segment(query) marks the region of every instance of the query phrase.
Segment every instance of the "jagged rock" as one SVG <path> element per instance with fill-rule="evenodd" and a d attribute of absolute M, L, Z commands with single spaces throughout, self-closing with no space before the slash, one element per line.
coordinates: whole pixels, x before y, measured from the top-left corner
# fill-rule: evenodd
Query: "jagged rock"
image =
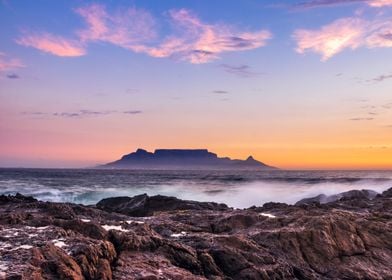
<path fill-rule="evenodd" d="M 299 206 L 300 205 L 306 205 L 317 204 L 321 204 L 329 202 L 330 202 L 333 200 L 329 201 L 328 200 L 329 197 L 324 194 L 320 194 L 320 195 L 314 197 L 308 198 L 303 199 L 295 203 L 295 205 Z"/>
<path fill-rule="evenodd" d="M 83 279 L 83 276 L 80 268 L 73 258 L 69 256 L 61 250 L 55 246 L 51 244 L 45 246 L 38 249 L 38 251 L 34 250 L 34 257 L 31 262 L 36 262 L 37 266 L 41 267 L 42 271 L 42 278 L 51 279 L 62 279 L 60 280 L 72 279 L 76 280 Z"/>
<path fill-rule="evenodd" d="M 86 279 L 112 279 L 112 274 L 111 265 L 117 257 L 117 254 L 113 245 L 113 244 L 107 241 L 103 241 L 96 243 L 92 243 L 87 240 L 85 242 L 81 243 L 73 249 L 72 254 L 71 254 L 76 261 L 80 267 L 83 274 Z"/>
<path fill-rule="evenodd" d="M 17 193 L 14 196 L 10 195 L 0 195 L 0 203 L 8 203 L 12 202 L 17 203 L 22 203 L 22 202 L 26 203 L 33 202 L 37 202 L 36 198 L 25 196 L 21 195 L 23 194 Z"/>
<path fill-rule="evenodd" d="M 107 231 L 102 228 L 99 224 L 90 222 L 87 223 L 77 219 L 73 220 L 65 220 L 57 219 L 53 221 L 53 225 L 60 227 L 67 230 L 71 230 L 94 239 L 104 240 L 107 236 Z"/>
<path fill-rule="evenodd" d="M 212 232 L 217 233 L 231 232 L 235 230 L 242 230 L 250 227 L 257 223 L 260 217 L 256 214 L 251 212 L 249 213 L 245 213 L 235 214 L 228 217 L 225 217 L 217 221 L 213 224 L 211 225 L 212 229 Z"/>
<path fill-rule="evenodd" d="M 333 202 L 335 202 L 339 200 L 353 200 L 357 199 L 362 200 L 370 200 L 375 198 L 378 194 L 377 192 L 370 190 L 353 190 L 345 192 L 334 195 L 328 196 L 324 195 L 326 194 L 321 194 L 315 197 L 302 199 L 294 204 L 298 206 L 302 205 L 319 204 L 323 204 Z"/>
<path fill-rule="evenodd" d="M 387 190 L 382 193 L 382 196 L 385 197 L 390 197 L 388 198 L 392 197 L 392 188 L 391 188 Z"/>
<path fill-rule="evenodd" d="M 203 272 L 206 277 L 217 276 L 221 277 L 224 275 L 220 270 L 216 264 L 213 258 L 209 253 L 205 252 L 201 252 L 198 257 L 201 266 L 203 270 Z"/>
<path fill-rule="evenodd" d="M 372 193 L 361 191 L 349 192 L 336 201 L 323 204 L 318 203 L 296 206 L 278 203 L 268 203 L 261 207 L 254 207 L 244 210 L 236 210 L 218 205 L 184 201 L 174 198 L 141 196 L 134 198 L 108 199 L 97 208 L 78 205 L 41 202 L 21 196 L 0 196 L 0 279 L 137 279 L 213 279 L 217 280 L 244 279 L 392 279 L 392 202 L 391 189 L 372 198 Z M 113 211 L 117 205 L 116 211 L 126 213 L 148 214 L 150 217 L 135 217 L 101 210 Z"/>
<path fill-rule="evenodd" d="M 154 212 L 161 211 L 188 210 L 214 210 L 219 211 L 228 209 L 227 205 L 210 202 L 201 202 L 182 200 L 172 197 L 158 195 L 149 197 L 147 194 L 144 194 L 132 197 L 117 197 L 104 199 L 97 203 L 97 208 L 107 211 L 120 213 L 132 216 L 150 216 L 154 214 Z"/>
<path fill-rule="evenodd" d="M 197 280 L 206 279 L 205 277 L 193 274 L 187 270 L 174 265 L 168 260 L 166 258 L 154 253 L 148 252 L 123 252 L 120 256 L 115 270 L 113 274 L 113 279 L 134 280 L 158 280 L 163 279 L 184 280 L 182 279 Z"/>
<path fill-rule="evenodd" d="M 48 203 L 42 203 L 40 207 L 44 208 L 47 213 L 54 218 L 67 220 L 71 220 L 75 218 L 77 216 L 76 215 L 71 206 L 67 204 L 63 203 L 52 203 L 46 202 Z"/>

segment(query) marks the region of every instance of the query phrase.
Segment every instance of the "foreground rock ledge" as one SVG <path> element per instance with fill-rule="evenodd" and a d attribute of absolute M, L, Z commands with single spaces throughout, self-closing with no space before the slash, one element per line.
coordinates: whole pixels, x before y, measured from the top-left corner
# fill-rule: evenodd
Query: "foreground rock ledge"
<path fill-rule="evenodd" d="M 362 195 L 369 193 L 352 193 L 339 196 L 330 203 L 320 204 L 320 197 L 310 199 L 293 206 L 280 203 L 268 203 L 263 206 L 236 211 L 222 204 L 185 201 L 170 197 L 141 195 L 131 198 L 113 198 L 104 200 L 93 207 L 70 204 L 41 202 L 18 194 L 14 196 L 0 196 L 0 279 L 207 279 L 392 279 L 392 188 L 382 194 L 376 195 Z"/>

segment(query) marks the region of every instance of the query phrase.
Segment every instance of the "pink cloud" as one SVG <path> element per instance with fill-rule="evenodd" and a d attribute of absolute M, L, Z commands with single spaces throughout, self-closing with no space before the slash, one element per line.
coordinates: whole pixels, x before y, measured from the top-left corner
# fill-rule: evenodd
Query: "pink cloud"
<path fill-rule="evenodd" d="M 266 30 L 259 30 L 254 32 L 240 31 L 233 27 L 225 24 L 208 24 L 203 22 L 189 11 L 184 9 L 168 11 L 168 15 L 173 29 L 171 34 L 159 40 L 154 17 L 145 10 L 133 8 L 119 10 L 109 13 L 103 5 L 94 4 L 74 10 L 77 14 L 81 16 L 85 22 L 85 28 L 76 31 L 74 36 L 78 39 L 73 40 L 45 33 L 37 35 L 28 35 L 20 38 L 16 41 L 22 45 L 36 48 L 42 51 L 61 56 L 76 56 L 85 55 L 88 44 L 96 42 L 102 42 L 114 45 L 139 53 L 143 53 L 153 57 L 172 57 L 192 63 L 205 63 L 219 58 L 221 53 L 255 49 L 264 46 L 271 37 L 271 33 Z"/>
<path fill-rule="evenodd" d="M 392 47 L 392 19 L 391 21 L 383 22 L 378 22 L 373 24 L 373 32 L 369 32 L 368 36 L 366 38 L 366 43 L 365 41 L 366 46 L 370 48 L 383 47 Z"/>
<path fill-rule="evenodd" d="M 272 36 L 270 32 L 266 30 L 262 30 L 254 32 L 248 32 L 238 31 L 231 26 L 222 24 L 208 24 L 203 22 L 189 11 L 184 9 L 179 10 L 173 10 L 168 13 L 177 34 L 168 37 L 157 47 L 147 49 L 146 52 L 150 55 L 156 57 L 167 57 L 172 56 L 196 64 L 205 63 L 219 58 L 219 54 L 224 52 L 241 51 L 255 49 L 264 46 Z"/>
<path fill-rule="evenodd" d="M 368 2 L 369 6 L 376 7 L 392 6 L 392 0 L 371 0 Z"/>
<path fill-rule="evenodd" d="M 346 49 L 356 49 L 360 47 L 374 48 L 377 47 L 392 47 L 392 21 L 386 21 L 377 20 L 373 21 L 367 21 L 357 18 L 344 18 L 335 21 L 317 30 L 309 30 L 301 29 L 294 32 L 293 37 L 297 42 L 296 52 L 303 53 L 310 51 L 322 55 L 322 61 L 325 61 Z"/>
<path fill-rule="evenodd" d="M 360 46 L 362 38 L 361 38 L 364 31 L 364 24 L 361 20 L 353 18 L 344 18 L 336 21 L 328 25 L 323 27 L 319 30 L 305 30 L 303 29 L 295 31 L 293 36 L 297 43 L 297 52 L 304 53 L 309 50 L 322 55 L 322 59 L 323 61 L 327 60 L 344 49 L 347 48 L 355 49 Z"/>
<path fill-rule="evenodd" d="M 47 33 L 41 33 L 39 34 L 35 34 L 27 35 L 23 36 L 15 41 L 19 44 L 28 47 L 32 47 L 45 52 L 55 55 L 65 57 L 83 56 L 86 52 L 84 47 L 79 41 L 67 39 L 60 36 L 54 35 Z"/>
<path fill-rule="evenodd" d="M 7 58 L 7 56 L 3 53 L 0 52 L 0 72 L 5 71 L 12 70 L 25 67 L 25 66 L 19 59 L 13 58 Z"/>
<path fill-rule="evenodd" d="M 101 5 L 92 5 L 74 10 L 85 20 L 87 27 L 84 29 L 78 31 L 77 33 L 81 41 L 86 42 L 100 41 L 109 43 L 126 48 L 132 48 L 133 45 L 152 40 L 156 37 L 155 26 L 155 20 L 148 12 L 141 9 L 131 8 L 123 10 L 119 10 L 110 14 L 106 11 L 105 7 Z"/>
<path fill-rule="evenodd" d="M 234 31 L 233 28 L 226 25 L 212 25 L 203 23 L 200 19 L 187 10 L 183 9 L 169 11 L 168 15 L 174 29 L 174 33 L 166 37 L 159 43 L 155 45 L 151 43 L 157 36 L 155 29 L 155 22 L 152 16 L 146 11 L 132 8 L 124 11 L 109 14 L 103 6 L 99 5 L 92 5 L 87 7 L 77 9 L 76 12 L 83 17 L 87 24 L 87 28 L 79 31 L 78 34 L 82 41 L 86 42 L 93 41 L 100 41 L 110 43 L 140 53 L 144 53 L 153 57 L 172 57 L 187 61 L 191 63 L 205 63 L 215 59 L 219 58 L 219 53 L 233 51 L 237 51 L 253 49 L 264 46 L 271 35 L 269 31 L 263 30 L 256 32 L 242 32 Z"/>
<path fill-rule="evenodd" d="M 310 9 L 315 8 L 330 7 L 342 5 L 355 4 L 360 3 L 364 3 L 369 6 L 378 8 L 380 7 L 391 6 L 392 4 L 392 0 L 307 0 L 309 1 L 304 1 L 293 5 L 294 9 Z"/>

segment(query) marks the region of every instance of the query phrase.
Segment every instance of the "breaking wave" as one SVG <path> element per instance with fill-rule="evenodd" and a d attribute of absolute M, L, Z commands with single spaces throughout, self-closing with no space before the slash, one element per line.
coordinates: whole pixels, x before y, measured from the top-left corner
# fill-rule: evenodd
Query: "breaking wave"
<path fill-rule="evenodd" d="M 104 198 L 116 196 L 132 196 L 144 193 L 151 195 L 159 194 L 173 196 L 184 199 L 221 202 L 237 208 L 245 208 L 254 205 L 259 206 L 270 201 L 287 203 L 292 204 L 305 197 L 311 197 L 322 193 L 330 195 L 354 189 L 370 189 L 380 192 L 392 187 L 392 171 L 386 171 L 185 171 L 107 170 L 70 169 L 0 169 L 0 194 L 14 194 L 18 192 L 44 201 L 69 202 L 84 204 L 94 204 Z"/>

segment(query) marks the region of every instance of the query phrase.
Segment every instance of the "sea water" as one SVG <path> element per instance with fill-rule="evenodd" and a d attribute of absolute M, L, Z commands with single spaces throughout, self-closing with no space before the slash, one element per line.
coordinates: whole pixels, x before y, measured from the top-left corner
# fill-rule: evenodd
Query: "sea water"
<path fill-rule="evenodd" d="M 392 187 L 392 171 L 250 171 L 212 171 L 200 170 L 194 171 L 174 170 L 110 170 L 78 169 L 15 169 L 5 168 L 0 170 L 0 194 L 14 194 L 18 192 L 22 194 L 32 196 L 40 200 L 46 201 L 79 203 L 88 205 L 93 204 L 104 198 L 118 196 L 132 196 L 145 193 L 149 195 L 164 195 L 173 196 L 183 199 L 220 202 L 236 208 L 246 208 L 254 205 L 260 206 L 267 202 L 283 202 L 292 204 L 301 199 L 322 194 L 330 195 L 354 189 L 369 189 L 381 192 Z"/>

